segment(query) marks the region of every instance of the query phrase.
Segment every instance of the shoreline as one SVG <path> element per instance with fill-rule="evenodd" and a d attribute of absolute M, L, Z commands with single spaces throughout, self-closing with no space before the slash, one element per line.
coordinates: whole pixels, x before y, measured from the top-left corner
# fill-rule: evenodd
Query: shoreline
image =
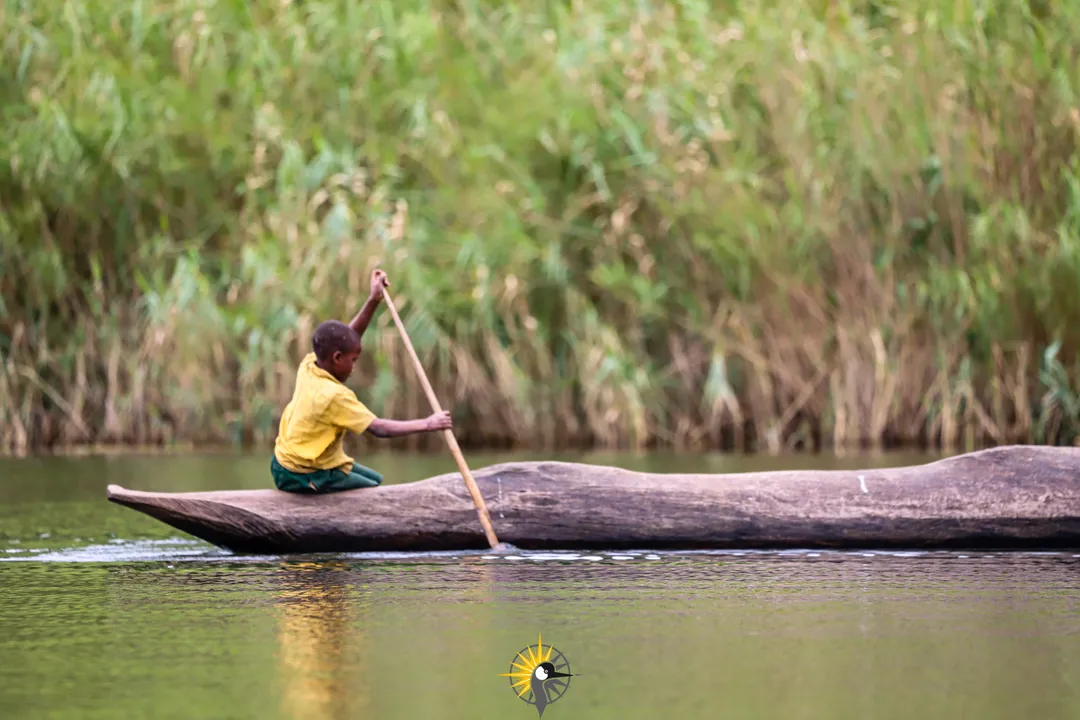
<path fill-rule="evenodd" d="M 693 448 L 662 446 L 643 448 L 606 447 L 598 445 L 588 446 L 544 447 L 525 445 L 509 447 L 460 444 L 464 452 L 480 455 L 580 455 L 584 456 L 623 455 L 719 455 L 737 457 L 875 457 L 911 454 L 946 456 L 1006 446 L 1019 445 L 1035 447 L 1065 447 L 1080 446 L 1079 440 L 1074 444 L 1020 443 L 986 443 L 948 448 L 934 445 L 906 443 L 874 446 L 857 446 L 784 449 L 776 453 L 766 449 L 752 450 L 704 446 Z M 272 446 L 234 445 L 226 443 L 206 443 L 189 442 L 164 445 L 111 443 L 78 444 L 32 449 L 22 452 L 0 449 L 0 460 L 63 458 L 200 455 L 205 456 L 247 456 L 273 453 Z M 412 455 L 434 457 L 447 453 L 444 446 L 414 448 L 385 446 L 377 449 L 365 448 L 363 454 L 369 456 Z"/>

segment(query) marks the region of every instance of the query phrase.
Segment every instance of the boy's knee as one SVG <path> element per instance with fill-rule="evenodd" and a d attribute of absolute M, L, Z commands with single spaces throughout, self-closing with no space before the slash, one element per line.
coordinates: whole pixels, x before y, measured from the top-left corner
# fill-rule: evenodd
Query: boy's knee
<path fill-rule="evenodd" d="M 354 463 L 350 473 L 350 477 L 356 479 L 361 479 L 370 483 L 367 487 L 374 487 L 380 485 L 383 479 L 381 474 L 365 466 Z"/>

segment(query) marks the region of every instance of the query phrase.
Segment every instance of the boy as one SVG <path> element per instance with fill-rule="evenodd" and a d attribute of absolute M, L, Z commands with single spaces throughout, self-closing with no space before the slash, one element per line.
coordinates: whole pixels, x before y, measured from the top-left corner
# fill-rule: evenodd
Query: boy
<path fill-rule="evenodd" d="M 376 269 L 372 274 L 370 296 L 359 312 L 348 325 L 334 319 L 320 324 L 313 334 L 313 351 L 305 356 L 298 370 L 294 395 L 282 414 L 270 472 L 278 489 L 296 493 L 332 492 L 378 486 L 383 479 L 379 473 L 356 463 L 344 453 L 343 442 L 346 429 L 359 434 L 366 432 L 378 438 L 398 437 L 423 432 L 433 432 L 452 427 L 450 415 L 445 411 L 418 420 L 402 421 L 377 418 L 345 384 L 361 351 L 361 339 L 382 297 L 383 287 L 389 285 L 385 272 Z"/>

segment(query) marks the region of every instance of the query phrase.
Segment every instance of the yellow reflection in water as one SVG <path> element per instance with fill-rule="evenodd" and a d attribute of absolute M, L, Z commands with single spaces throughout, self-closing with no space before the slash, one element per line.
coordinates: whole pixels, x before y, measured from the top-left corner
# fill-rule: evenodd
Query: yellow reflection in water
<path fill-rule="evenodd" d="M 358 717 L 366 704 L 367 692 L 361 677 L 349 677 L 348 667 L 355 667 L 355 658 L 349 658 L 348 651 L 364 641 L 352 612 L 358 608 L 351 598 L 347 580 L 349 575 L 346 564 L 310 563 L 290 563 L 282 567 L 283 588 L 276 596 L 279 612 L 278 635 L 280 674 L 282 681 L 282 710 L 285 717 L 308 720 L 329 720 L 335 718 Z"/>

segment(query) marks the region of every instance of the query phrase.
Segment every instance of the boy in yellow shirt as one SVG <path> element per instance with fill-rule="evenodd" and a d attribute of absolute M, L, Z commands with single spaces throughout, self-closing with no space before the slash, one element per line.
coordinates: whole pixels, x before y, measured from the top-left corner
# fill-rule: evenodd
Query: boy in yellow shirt
<path fill-rule="evenodd" d="M 343 451 L 344 432 L 369 433 L 375 437 L 388 438 L 451 428 L 452 423 L 449 413 L 444 411 L 422 419 L 402 421 L 377 418 L 345 384 L 361 351 L 361 339 L 382 297 L 382 287 L 390 285 L 382 269 L 372 273 L 370 296 L 349 325 L 333 319 L 320 324 L 313 334 L 313 351 L 305 356 L 298 369 L 293 397 L 286 407 L 281 418 L 270 472 L 278 489 L 298 493 L 334 492 L 376 486 L 383 480 L 380 474 L 355 462 Z"/>

